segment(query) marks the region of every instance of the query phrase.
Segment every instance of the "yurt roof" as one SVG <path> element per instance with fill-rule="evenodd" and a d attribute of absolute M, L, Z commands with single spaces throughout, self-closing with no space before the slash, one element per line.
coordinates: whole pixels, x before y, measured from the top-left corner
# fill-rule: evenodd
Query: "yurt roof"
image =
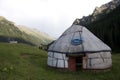
<path fill-rule="evenodd" d="M 108 46 L 102 41 L 98 38 L 91 32 L 85 27 L 78 25 L 73 24 L 73 25 L 66 30 L 53 44 L 51 44 L 48 50 L 49 51 L 53 52 L 66 53 L 64 54 L 70 53 L 72 54 L 75 53 L 73 54 L 78 53 L 84 53 L 89 52 L 87 53 L 91 52 L 89 53 L 94 52 L 109 51 L 111 51 L 111 48 Z"/>

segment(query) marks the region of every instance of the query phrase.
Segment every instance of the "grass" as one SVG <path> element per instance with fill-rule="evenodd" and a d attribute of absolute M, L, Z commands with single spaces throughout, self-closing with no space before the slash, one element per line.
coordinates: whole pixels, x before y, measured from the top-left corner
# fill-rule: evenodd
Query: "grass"
<path fill-rule="evenodd" d="M 113 66 L 111 70 L 111 71 L 104 72 L 100 72 L 82 71 L 73 72 L 67 71 L 62 71 L 57 69 L 51 68 L 47 66 L 47 52 L 40 50 L 36 47 L 31 46 L 23 44 L 16 44 L 0 43 L 0 80 L 120 80 L 120 54 L 114 54 L 112 55 L 113 61 Z"/>

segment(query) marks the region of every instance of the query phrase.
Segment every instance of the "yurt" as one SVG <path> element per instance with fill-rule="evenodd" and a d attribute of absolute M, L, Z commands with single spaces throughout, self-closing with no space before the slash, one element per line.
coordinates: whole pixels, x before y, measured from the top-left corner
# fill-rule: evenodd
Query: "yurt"
<path fill-rule="evenodd" d="M 111 52 L 111 48 L 108 46 L 102 41 L 98 38 L 86 28 L 86 27 L 75 24 L 74 24 L 66 30 L 56 41 L 49 46 L 48 53 L 48 58 L 47 62 L 48 66 L 56 68 L 65 69 L 67 69 L 71 71 L 75 71 L 80 69 L 89 70 L 100 70 L 109 69 L 112 65 Z"/>

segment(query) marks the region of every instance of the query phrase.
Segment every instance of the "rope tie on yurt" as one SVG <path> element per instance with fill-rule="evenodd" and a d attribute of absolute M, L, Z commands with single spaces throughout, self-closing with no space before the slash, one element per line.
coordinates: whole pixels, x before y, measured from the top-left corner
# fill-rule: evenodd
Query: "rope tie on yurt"
<path fill-rule="evenodd" d="M 84 51 L 84 46 L 83 42 L 84 42 L 82 38 L 83 29 L 83 25 L 81 28 L 81 32 L 80 33 L 79 31 L 80 37 L 82 40 L 82 45 L 81 43 L 83 53 Z M 90 64 L 89 64 L 91 67 L 91 58 L 90 60 Z M 84 52 L 84 58 L 86 56 Z M 88 65 L 87 63 L 86 67 L 86 69 Z M 84 64 L 83 63 L 83 65 L 84 65 Z"/>
<path fill-rule="evenodd" d="M 72 43 L 72 41 L 74 38 L 76 32 L 80 32 L 79 33 L 81 32 L 82 34 L 82 30 L 74 32 L 71 39 L 71 43 Z M 71 45 L 68 47 L 68 51 L 70 54 L 70 47 Z M 82 39 L 81 35 L 80 38 L 81 39 Z"/>
<path fill-rule="evenodd" d="M 65 69 L 65 60 L 63 54 L 62 55 L 64 66 Z"/>
<path fill-rule="evenodd" d="M 81 52 L 84 52 L 84 48 L 82 36 L 83 28 L 82 26 L 81 29 L 79 31 L 75 31 L 72 36 L 71 39 L 71 44 L 77 46 L 80 45 L 81 45 L 81 49 L 82 47 Z M 76 37 L 75 39 L 75 34 L 79 34 L 79 37 Z M 69 54 L 70 52 L 70 46 L 72 45 L 70 45 L 68 49 Z M 85 54 L 84 53 L 84 55 L 85 55 Z"/>
<path fill-rule="evenodd" d="M 92 67 L 91 60 L 93 58 L 89 58 L 89 66 Z"/>
<path fill-rule="evenodd" d="M 82 35 L 82 26 L 81 29 L 77 31 L 74 32 L 71 40 L 71 44 L 77 46 L 77 45 L 81 45 L 83 41 L 82 40 L 81 33 Z M 75 35 L 79 34 L 78 35 L 80 36 L 75 37 Z"/>
<path fill-rule="evenodd" d="M 54 52 L 53 51 L 52 58 L 52 66 L 53 64 L 53 63 L 54 59 L 53 61 L 54 56 Z"/>
<path fill-rule="evenodd" d="M 69 45 L 68 49 L 68 53 L 70 53 L 70 49 L 71 45 Z M 72 37 L 71 40 L 72 40 L 75 34 L 75 32 L 74 32 Z"/>
<path fill-rule="evenodd" d="M 56 58 L 56 68 L 58 63 L 58 58 Z"/>
<path fill-rule="evenodd" d="M 82 40 L 81 47 L 82 45 L 82 50 L 84 53 L 84 48 L 83 41 L 82 37 L 83 27 L 81 27 L 81 31 L 79 31 L 80 39 Z M 84 55 L 85 57 L 85 54 Z"/>
<path fill-rule="evenodd" d="M 104 63 L 104 59 L 102 55 L 101 54 L 100 52 L 99 54 Z"/>

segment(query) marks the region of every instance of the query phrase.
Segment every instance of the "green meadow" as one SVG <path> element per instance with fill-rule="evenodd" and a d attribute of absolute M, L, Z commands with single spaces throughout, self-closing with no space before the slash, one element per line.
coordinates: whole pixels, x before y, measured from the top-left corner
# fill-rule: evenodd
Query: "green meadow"
<path fill-rule="evenodd" d="M 67 70 L 60 70 L 48 67 L 47 64 L 47 52 L 42 50 L 38 49 L 38 47 L 28 45 L 24 44 L 14 44 L 4 43 L 0 43 L 0 80 L 120 80 L 120 54 L 116 53 L 112 53 L 113 65 L 110 71 L 98 71 L 100 72 L 92 71 L 84 71 L 82 70 L 74 72 L 71 72 Z"/>

